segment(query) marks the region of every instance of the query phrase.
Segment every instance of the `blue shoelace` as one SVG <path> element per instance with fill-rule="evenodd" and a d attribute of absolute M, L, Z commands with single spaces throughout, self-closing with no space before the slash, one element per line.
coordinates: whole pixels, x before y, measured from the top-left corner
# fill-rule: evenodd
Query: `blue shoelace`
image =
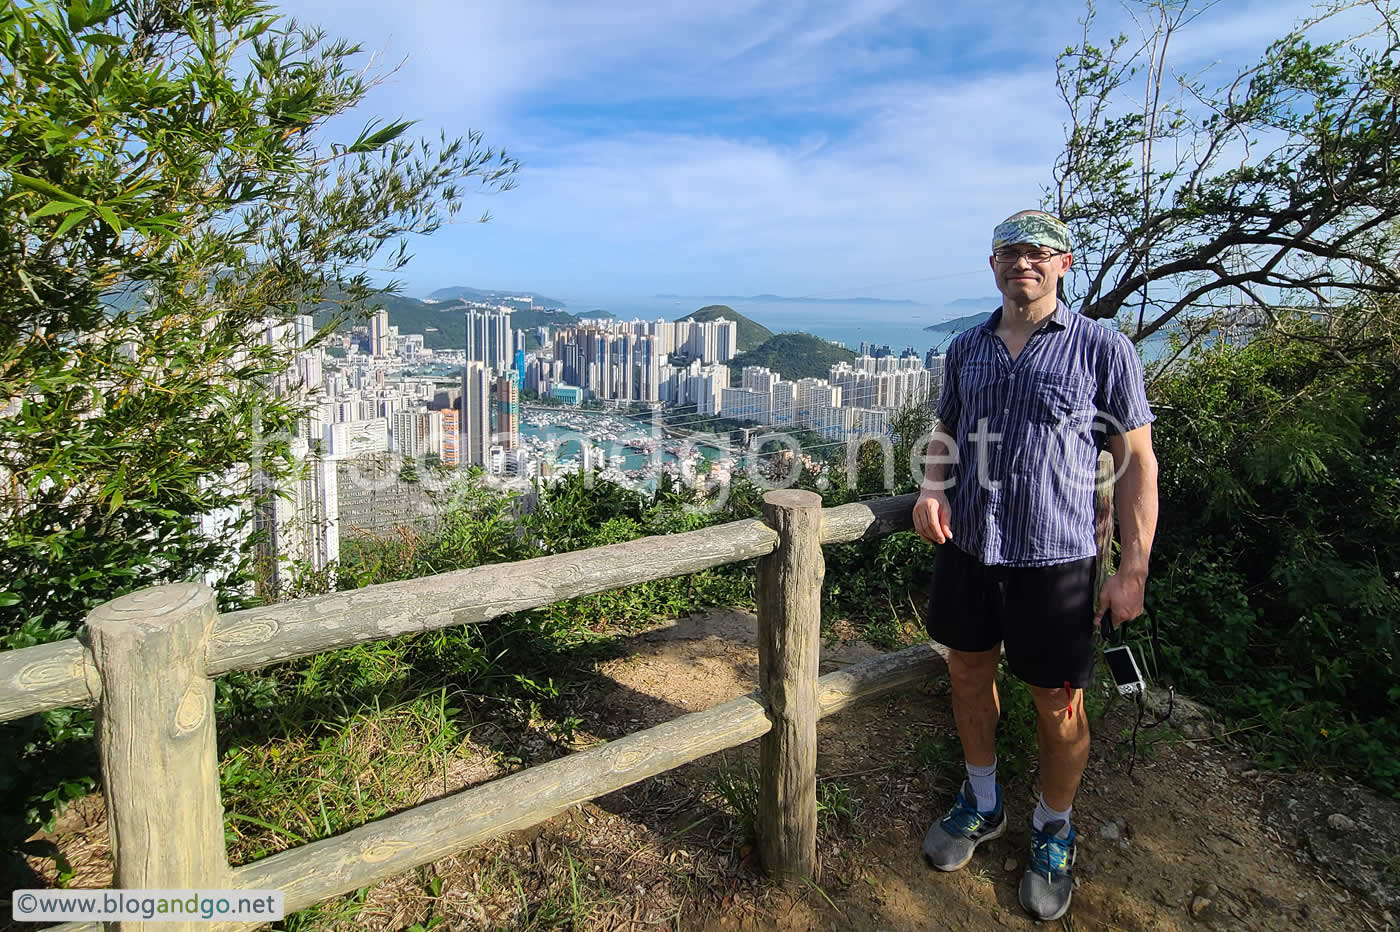
<path fill-rule="evenodd" d="M 1031 868 L 1037 874 L 1043 873 L 1049 882 L 1054 880 L 1054 874 L 1067 874 L 1074 840 L 1073 834 L 1066 838 L 1061 838 L 1036 829 L 1032 831 L 1032 843 Z"/>
<path fill-rule="evenodd" d="M 949 834 L 970 837 L 988 821 L 988 814 L 984 814 L 969 806 L 960 795 L 956 801 L 954 806 L 942 821 L 942 826 Z"/>

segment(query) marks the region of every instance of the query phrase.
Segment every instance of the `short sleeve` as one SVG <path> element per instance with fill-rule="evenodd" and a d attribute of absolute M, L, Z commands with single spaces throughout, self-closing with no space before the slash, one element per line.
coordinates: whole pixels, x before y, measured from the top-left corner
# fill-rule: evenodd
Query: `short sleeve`
<path fill-rule="evenodd" d="M 960 415 L 960 397 L 958 383 L 958 371 L 961 354 L 958 350 L 958 344 L 956 340 L 949 348 L 944 360 L 941 382 L 941 388 L 936 410 L 937 419 L 949 430 L 956 432 Z"/>
<path fill-rule="evenodd" d="M 1106 362 L 1101 374 L 1096 404 L 1104 425 L 1104 433 L 1109 436 L 1120 434 L 1153 422 L 1155 418 L 1146 396 L 1143 367 L 1132 341 L 1122 334 L 1114 333 L 1108 347 Z"/>

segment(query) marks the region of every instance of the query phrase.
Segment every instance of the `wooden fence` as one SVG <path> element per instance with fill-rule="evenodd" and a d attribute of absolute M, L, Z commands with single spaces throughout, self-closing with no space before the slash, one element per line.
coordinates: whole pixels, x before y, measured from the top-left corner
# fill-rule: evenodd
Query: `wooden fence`
<path fill-rule="evenodd" d="M 911 527 L 912 495 L 824 509 L 816 493 L 784 489 L 765 495 L 762 520 L 743 520 L 700 530 L 341 592 L 220 615 L 211 589 L 193 582 L 143 589 L 93 609 L 79 638 L 0 654 L 0 721 L 70 705 L 97 703 L 98 744 L 114 863 L 113 887 L 131 889 L 280 889 L 286 914 L 382 880 L 510 831 L 527 828 L 578 804 L 760 736 L 759 851 L 765 870 L 778 879 L 811 879 L 816 863 L 816 725 L 819 719 L 862 701 L 920 683 L 944 668 L 944 658 L 933 645 L 920 645 L 818 677 L 823 544 L 878 538 Z M 754 693 L 394 814 L 335 836 L 234 868 L 227 863 L 219 789 L 212 677 L 361 643 L 491 618 L 563 600 L 757 558 L 759 689 Z M 1111 460 L 1101 459 L 1098 503 L 1101 558 L 1111 536 Z M 158 924 L 151 929 L 210 928 L 210 924 Z M 69 923 L 61 930 L 97 930 L 96 923 Z M 145 929 L 146 923 L 124 922 L 119 929 Z"/>

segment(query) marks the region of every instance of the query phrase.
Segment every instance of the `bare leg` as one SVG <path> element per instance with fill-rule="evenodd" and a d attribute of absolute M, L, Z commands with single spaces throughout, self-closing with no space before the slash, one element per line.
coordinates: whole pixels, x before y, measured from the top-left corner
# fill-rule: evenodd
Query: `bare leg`
<path fill-rule="evenodd" d="M 995 680 L 997 667 L 1001 654 L 1000 645 L 990 650 L 978 652 L 950 651 L 948 666 L 952 691 L 952 707 L 966 762 L 975 766 L 991 766 L 995 761 L 995 737 L 999 714 L 999 703 Z"/>
<path fill-rule="evenodd" d="M 1063 688 L 1048 688 L 1029 686 L 1037 712 L 1037 731 L 1039 750 L 1041 792 L 1047 805 L 1057 811 L 1071 808 L 1087 763 L 1090 741 L 1088 722 L 1085 714 L 1082 690 L 1074 690 L 1072 702 Z"/>

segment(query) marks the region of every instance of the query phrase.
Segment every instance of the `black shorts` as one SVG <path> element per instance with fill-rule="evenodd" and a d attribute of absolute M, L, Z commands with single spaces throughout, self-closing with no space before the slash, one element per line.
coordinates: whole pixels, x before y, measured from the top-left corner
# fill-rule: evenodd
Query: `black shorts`
<path fill-rule="evenodd" d="M 932 590 L 925 626 L 934 641 L 960 651 L 977 652 L 993 649 L 1003 642 L 1009 668 L 1016 677 L 1033 686 L 1086 688 L 1091 684 L 1095 657 L 1094 616 L 1096 557 L 1043 567 L 986 566 L 951 543 L 937 547 L 933 571 Z"/>

